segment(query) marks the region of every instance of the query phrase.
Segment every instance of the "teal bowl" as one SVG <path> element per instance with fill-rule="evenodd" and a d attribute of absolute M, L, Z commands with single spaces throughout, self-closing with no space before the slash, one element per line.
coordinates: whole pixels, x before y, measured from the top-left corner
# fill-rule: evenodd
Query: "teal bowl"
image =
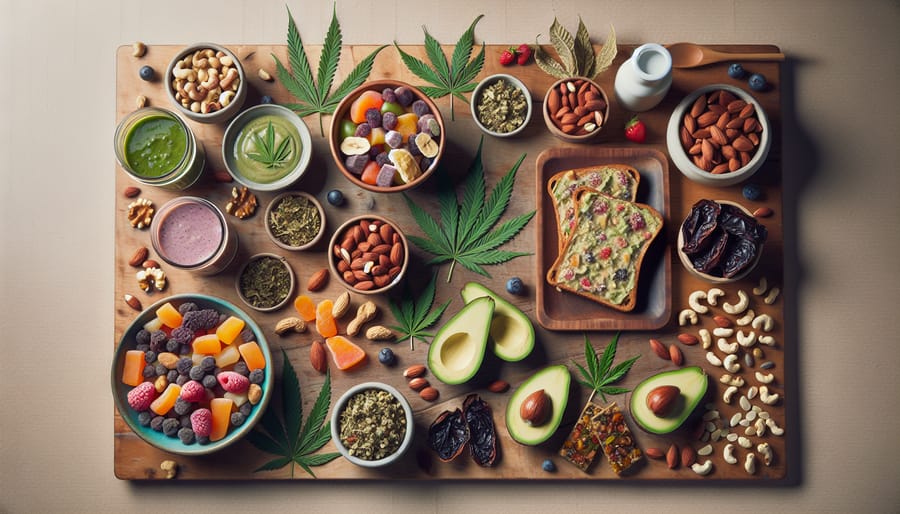
<path fill-rule="evenodd" d="M 251 431 L 264 412 L 269 402 L 274 384 L 272 358 L 265 336 L 257 324 L 243 311 L 225 300 L 201 294 L 179 294 L 162 299 L 147 308 L 136 317 L 125 331 L 117 347 L 111 369 L 111 384 L 115 405 L 122 418 L 135 434 L 149 444 L 161 450 L 178 455 L 197 456 L 213 453 L 229 446 Z M 238 427 L 231 427 L 225 437 L 219 440 L 205 444 L 197 443 L 185 444 L 177 437 L 171 437 L 139 423 L 139 413 L 130 407 L 127 401 L 127 392 L 133 388 L 121 381 L 126 351 L 136 349 L 136 334 L 149 322 L 156 318 L 156 311 L 167 302 L 171 302 L 176 308 L 186 302 L 195 302 L 200 309 L 212 308 L 223 314 L 237 317 L 245 321 L 245 327 L 252 331 L 266 361 L 263 381 L 260 385 L 262 389 L 262 396 L 242 425 Z"/>

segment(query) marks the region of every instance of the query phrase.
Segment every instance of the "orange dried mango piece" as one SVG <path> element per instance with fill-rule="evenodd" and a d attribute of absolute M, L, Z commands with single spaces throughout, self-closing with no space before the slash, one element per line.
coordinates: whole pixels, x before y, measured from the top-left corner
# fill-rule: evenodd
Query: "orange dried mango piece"
<path fill-rule="evenodd" d="M 195 338 L 192 343 L 193 353 L 207 355 L 216 355 L 221 351 L 222 347 L 219 337 L 215 334 L 207 334 Z"/>
<path fill-rule="evenodd" d="M 406 143 L 412 135 L 413 138 L 417 134 L 418 128 L 418 116 L 414 113 L 407 113 L 397 116 L 397 125 L 394 130 L 400 133 L 402 137 L 402 141 Z"/>
<path fill-rule="evenodd" d="M 326 344 L 330 351 L 336 367 L 340 370 L 346 370 L 358 365 L 366 360 L 367 355 L 363 349 L 349 340 L 342 336 L 335 336 L 326 338 Z"/>
<path fill-rule="evenodd" d="M 145 357 L 145 352 L 138 350 L 128 350 L 125 355 L 122 377 L 122 382 L 127 385 L 136 386 L 143 381 L 143 370 L 146 366 Z"/>
<path fill-rule="evenodd" d="M 374 127 L 366 138 L 369 142 L 371 146 L 385 145 L 385 138 L 386 132 L 383 128 L 379 127 Z"/>
<path fill-rule="evenodd" d="M 181 388 L 178 384 L 170 383 L 159 397 L 158 397 L 151 403 L 150 408 L 153 412 L 159 415 L 164 415 L 174 407 L 176 401 L 180 394 Z"/>
<path fill-rule="evenodd" d="M 230 345 L 238 336 L 245 326 L 244 320 L 234 316 L 229 316 L 216 330 L 216 334 L 223 344 Z"/>
<path fill-rule="evenodd" d="M 332 301 L 327 299 L 320 302 L 316 308 L 316 328 L 318 332 L 322 337 L 326 338 L 334 336 L 337 334 L 337 326 L 332 313 L 333 305 Z"/>
<path fill-rule="evenodd" d="M 182 315 L 169 301 L 160 307 L 156 312 L 157 316 L 165 326 L 172 328 L 180 327 L 182 323 Z"/>
<path fill-rule="evenodd" d="M 294 306 L 298 313 L 301 319 L 308 323 L 314 321 L 316 318 L 316 306 L 313 300 L 309 297 L 305 295 L 299 295 L 294 302 Z"/>
<path fill-rule="evenodd" d="M 263 353 L 257 342 L 253 341 L 247 343 L 241 344 L 238 348 L 242 356 L 250 371 L 257 369 L 264 369 L 266 366 L 266 361 Z"/>
<path fill-rule="evenodd" d="M 360 180 L 367 184 L 374 185 L 377 183 L 377 178 L 379 173 L 381 169 L 381 165 L 374 161 L 370 161 L 363 170 L 360 176 Z"/>
<path fill-rule="evenodd" d="M 210 401 L 210 410 L 212 414 L 211 431 L 209 437 L 210 441 L 217 441 L 223 439 L 227 433 L 230 423 L 230 419 L 234 402 L 230 399 L 226 398 L 215 398 Z"/>
<path fill-rule="evenodd" d="M 373 90 L 369 90 L 363 92 L 351 105 L 349 114 L 352 121 L 358 124 L 366 121 L 366 111 L 372 107 L 380 111 L 384 101 L 381 93 Z"/>

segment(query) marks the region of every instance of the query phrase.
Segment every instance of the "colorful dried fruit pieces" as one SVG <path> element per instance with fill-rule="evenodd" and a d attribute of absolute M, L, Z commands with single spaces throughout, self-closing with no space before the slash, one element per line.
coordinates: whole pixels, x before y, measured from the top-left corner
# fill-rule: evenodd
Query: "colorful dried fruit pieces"
<path fill-rule="evenodd" d="M 258 369 L 264 369 L 266 366 L 266 361 L 261 349 L 257 342 L 253 341 L 239 345 L 238 348 L 239 351 L 250 371 Z"/>
<path fill-rule="evenodd" d="M 227 345 L 219 353 L 215 354 L 215 358 L 216 366 L 220 368 L 224 368 L 232 365 L 236 363 L 240 360 L 241 355 L 238 348 L 232 345 Z"/>
<path fill-rule="evenodd" d="M 369 161 L 363 170 L 360 178 L 364 183 L 374 185 L 376 184 L 381 167 L 376 161 Z"/>
<path fill-rule="evenodd" d="M 210 409 L 212 416 L 211 430 L 209 436 L 210 441 L 218 441 L 225 437 L 228 431 L 233 404 L 233 400 L 226 398 L 215 398 L 210 401 Z"/>
<path fill-rule="evenodd" d="M 366 358 L 366 354 L 364 350 L 344 337 L 335 335 L 326 339 L 326 344 L 331 352 L 333 361 L 339 370 L 347 370 L 363 362 Z"/>
<path fill-rule="evenodd" d="M 216 330 L 216 334 L 221 342 L 229 346 L 238 336 L 245 326 L 244 320 L 234 316 L 229 316 Z"/>
<path fill-rule="evenodd" d="M 150 408 L 154 413 L 162 416 L 169 412 L 174 406 L 176 401 L 180 395 L 181 388 L 178 384 L 170 383 L 162 393 L 151 403 Z"/>
<path fill-rule="evenodd" d="M 163 324 L 171 328 L 176 328 L 182 325 L 182 315 L 169 301 L 156 310 L 156 314 Z"/>
<path fill-rule="evenodd" d="M 196 354 L 209 355 L 215 355 L 220 353 L 222 346 L 218 335 L 214 334 L 207 334 L 196 337 L 193 341 L 192 346 L 193 352 Z"/>
<path fill-rule="evenodd" d="M 352 121 L 358 124 L 366 121 L 366 111 L 371 108 L 380 110 L 384 102 L 381 93 L 370 90 L 362 93 L 351 105 L 349 113 Z"/>
<path fill-rule="evenodd" d="M 127 385 L 136 386 L 143 381 L 143 370 L 146 365 L 145 358 L 145 352 L 138 350 L 128 350 L 125 355 L 122 378 L 122 382 Z"/>
<path fill-rule="evenodd" d="M 314 301 L 309 297 L 305 295 L 299 295 L 294 302 L 294 306 L 298 313 L 301 319 L 308 323 L 314 321 L 316 318 L 316 306 Z"/>
<path fill-rule="evenodd" d="M 397 124 L 394 130 L 401 134 L 403 142 L 407 142 L 410 137 L 415 137 L 418 131 L 418 121 L 419 117 L 414 113 L 405 113 L 397 116 Z"/>
<path fill-rule="evenodd" d="M 327 299 L 320 302 L 316 307 L 316 315 L 315 319 L 317 332 L 323 337 L 328 338 L 337 335 L 337 326 L 332 313 L 333 307 L 333 302 Z"/>

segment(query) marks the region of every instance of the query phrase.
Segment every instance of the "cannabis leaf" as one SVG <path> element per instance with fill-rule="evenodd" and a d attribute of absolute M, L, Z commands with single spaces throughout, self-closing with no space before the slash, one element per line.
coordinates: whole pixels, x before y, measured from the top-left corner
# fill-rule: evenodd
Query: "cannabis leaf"
<path fill-rule="evenodd" d="M 273 125 L 270 120 L 266 129 L 265 138 L 261 137 L 256 133 L 253 134 L 254 138 L 254 146 L 257 153 L 248 153 L 249 158 L 262 164 L 268 168 L 273 168 L 282 166 L 291 155 L 290 138 L 286 136 L 276 147 L 275 140 L 275 131 Z"/>
<path fill-rule="evenodd" d="M 440 221 L 436 221 L 430 214 L 404 194 L 404 198 L 415 220 L 427 238 L 412 235 L 407 238 L 425 251 L 435 255 L 428 264 L 438 264 L 452 260 L 447 281 L 451 280 L 455 264 L 459 263 L 468 270 L 490 277 L 482 265 L 498 264 L 529 253 L 498 250 L 497 248 L 512 239 L 534 217 L 535 211 L 520 215 L 499 225 L 496 229 L 492 230 L 504 212 L 511 198 L 516 173 L 526 154 L 522 154 L 516 163 L 497 184 L 486 200 L 482 157 L 483 136 L 470 168 L 463 189 L 462 203 L 458 205 L 455 189 L 447 183 L 439 187 L 438 194 Z M 442 173 L 439 177 L 446 181 L 446 174 Z"/>
<path fill-rule="evenodd" d="M 596 56 L 590 40 L 589 32 L 579 16 L 579 22 L 575 37 L 554 18 L 549 32 L 551 43 L 559 57 L 559 61 L 556 60 L 538 44 L 535 45 L 534 59 L 537 64 L 542 70 L 554 77 L 562 79 L 578 76 L 593 78 L 610 67 L 617 53 L 615 30 L 612 24 L 606 42 Z"/>
<path fill-rule="evenodd" d="M 477 84 L 473 81 L 483 67 L 484 62 L 485 48 L 483 42 L 480 52 L 470 61 L 474 43 L 474 27 L 484 15 L 479 15 L 461 36 L 456 44 L 449 65 L 439 42 L 431 36 L 423 26 L 425 37 L 425 51 L 433 67 L 429 66 L 421 60 L 403 51 L 398 45 L 394 43 L 404 63 L 411 72 L 435 86 L 421 86 L 422 91 L 431 98 L 438 98 L 451 94 L 450 100 L 451 120 L 455 120 L 453 105 L 453 97 L 468 102 L 462 93 L 473 91 Z"/>
<path fill-rule="evenodd" d="M 586 334 L 584 351 L 587 369 L 576 362 L 572 361 L 580 372 L 584 380 L 579 379 L 578 381 L 601 395 L 606 403 L 606 394 L 614 395 L 629 392 L 627 388 L 615 387 L 610 385 L 620 380 L 631 368 L 640 355 L 634 357 L 619 364 L 610 370 L 615 356 L 619 334 L 617 333 L 609 344 L 604 350 L 602 356 L 599 360 Z"/>
<path fill-rule="evenodd" d="M 302 41 L 289 8 L 288 12 L 289 20 L 287 41 L 290 72 L 274 54 L 278 78 L 290 93 L 297 99 L 299 103 L 289 103 L 284 105 L 303 117 L 314 114 L 319 114 L 320 133 L 324 136 L 324 131 L 322 119 L 323 114 L 332 114 L 339 103 L 350 92 L 364 83 L 371 72 L 375 57 L 386 45 L 380 46 L 356 65 L 339 86 L 329 95 L 341 56 L 342 40 L 341 30 L 336 17 L 336 7 L 334 7 L 331 22 L 327 32 L 320 57 L 316 80 L 314 78 Z"/>
<path fill-rule="evenodd" d="M 390 327 L 401 333 L 398 342 L 410 338 L 410 350 L 414 349 L 415 338 L 433 337 L 432 333 L 424 332 L 440 318 L 450 302 L 449 300 L 435 310 L 431 310 L 434 301 L 436 281 L 436 274 L 433 274 L 428 284 L 418 298 L 412 298 L 409 290 L 401 302 L 396 304 L 392 298 L 389 304 L 390 309 L 400 325 Z"/>
<path fill-rule="evenodd" d="M 282 350 L 284 361 L 281 387 L 282 417 L 279 417 L 271 402 L 261 421 L 264 430 L 257 427 L 247 435 L 247 440 L 258 449 L 279 456 L 254 470 L 257 472 L 275 470 L 291 464 L 291 477 L 294 477 L 294 464 L 298 465 L 315 478 L 310 467 L 324 465 L 341 455 L 335 452 L 319 454 L 312 454 L 320 449 L 331 439 L 330 422 L 326 418 L 330 406 L 331 392 L 330 373 L 326 373 L 325 381 L 305 423 L 303 423 L 302 401 L 300 384 L 294 369 L 287 356 L 286 352 Z"/>

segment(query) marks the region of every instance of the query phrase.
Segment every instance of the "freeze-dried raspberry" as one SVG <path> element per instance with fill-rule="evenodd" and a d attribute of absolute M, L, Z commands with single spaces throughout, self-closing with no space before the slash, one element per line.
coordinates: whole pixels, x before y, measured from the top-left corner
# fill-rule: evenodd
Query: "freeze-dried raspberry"
<path fill-rule="evenodd" d="M 148 410 L 151 404 L 156 398 L 158 394 L 154 386 L 151 382 L 142 382 L 136 386 L 127 393 L 127 402 L 133 409 L 139 412 Z"/>
<path fill-rule="evenodd" d="M 238 373 L 231 371 L 225 371 L 217 374 L 217 379 L 220 385 L 228 392 L 239 394 L 248 390 L 250 382 L 248 378 Z"/>

